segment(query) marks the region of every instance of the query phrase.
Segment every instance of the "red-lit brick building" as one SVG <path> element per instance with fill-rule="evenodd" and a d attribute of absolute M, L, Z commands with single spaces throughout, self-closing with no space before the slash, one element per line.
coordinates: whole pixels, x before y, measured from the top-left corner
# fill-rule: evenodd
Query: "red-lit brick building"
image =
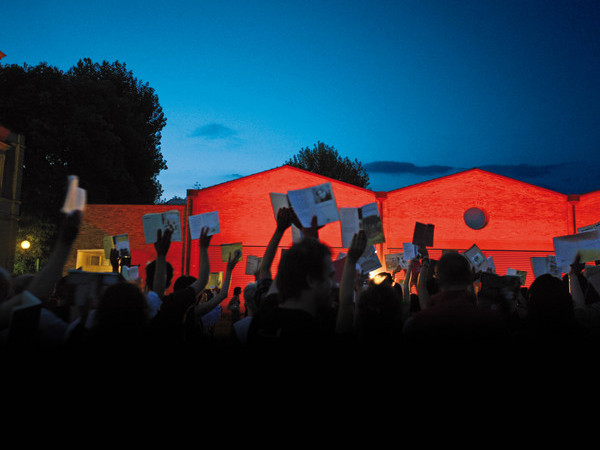
<path fill-rule="evenodd" d="M 473 169 L 388 192 L 375 192 L 288 166 L 277 168 L 199 190 L 188 190 L 186 205 L 88 205 L 84 217 L 84 223 L 68 268 L 83 267 L 87 270 L 110 270 L 110 265 L 102 258 L 102 236 L 129 233 L 133 263 L 142 267 L 154 258 L 154 245 L 144 243 L 142 216 L 147 213 L 177 209 L 181 213 L 184 242 L 172 242 L 167 260 L 173 265 L 175 278 L 182 274 L 198 275 L 198 240 L 189 240 L 187 216 L 213 211 L 219 211 L 221 233 L 213 236 L 209 252 L 211 272 L 225 272 L 225 263 L 221 261 L 220 244 L 243 242 L 243 260 L 235 270 L 231 286 L 244 286 L 253 279 L 245 274 L 246 256 L 251 255 L 262 257 L 275 228 L 275 220 L 269 193 L 274 192 L 284 193 L 290 190 L 331 182 L 338 207 L 356 207 L 373 202 L 378 202 L 386 239 L 386 243 L 377 245 L 379 255 L 401 252 L 403 242 L 411 242 L 415 221 L 435 224 L 434 244 L 429 255 L 435 259 L 440 257 L 443 249 L 465 250 L 475 243 L 488 256 L 493 256 L 497 273 L 505 275 L 507 267 L 527 271 L 527 286 L 534 280 L 529 258 L 554 254 L 553 237 L 575 233 L 577 228 L 600 222 L 600 191 L 579 195 L 567 195 L 478 169 Z M 332 248 L 334 259 L 342 249 L 340 225 L 338 221 L 320 229 L 320 238 Z M 281 248 L 287 248 L 293 243 L 289 229 L 280 244 Z M 279 251 L 273 265 L 275 271 L 280 257 Z"/>

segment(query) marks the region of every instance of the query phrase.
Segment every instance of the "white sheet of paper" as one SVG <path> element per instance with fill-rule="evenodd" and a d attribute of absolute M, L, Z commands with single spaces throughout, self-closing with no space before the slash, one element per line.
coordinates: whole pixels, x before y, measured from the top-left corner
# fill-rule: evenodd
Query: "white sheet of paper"
<path fill-rule="evenodd" d="M 575 259 L 578 252 L 581 257 L 581 262 L 588 262 L 600 259 L 600 230 L 594 230 L 581 233 L 571 235 L 561 236 L 553 238 L 557 266 L 565 273 L 569 271 L 571 265 Z"/>
<path fill-rule="evenodd" d="M 297 190 L 292 190 L 288 192 L 288 199 L 298 218 L 304 227 L 310 227 L 313 215 L 317 217 L 317 224 L 320 226 L 339 220 L 339 214 L 334 195 L 331 183 L 326 183 L 319 185 Z"/>
<path fill-rule="evenodd" d="M 189 216 L 188 219 L 190 230 L 191 239 L 198 239 L 201 234 L 202 228 L 208 228 L 208 235 L 211 236 L 215 234 L 220 233 L 220 225 L 218 211 L 213 211 L 211 212 L 203 213 L 195 215 Z"/>

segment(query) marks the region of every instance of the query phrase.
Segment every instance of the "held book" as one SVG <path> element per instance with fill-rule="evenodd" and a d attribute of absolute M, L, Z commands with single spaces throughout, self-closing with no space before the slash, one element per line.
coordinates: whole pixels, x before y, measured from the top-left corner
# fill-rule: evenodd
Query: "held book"
<path fill-rule="evenodd" d="M 221 244 L 221 254 L 223 262 L 229 262 L 229 256 L 238 253 L 241 259 L 242 253 L 242 242 L 236 242 L 238 243 L 225 244 Z"/>
<path fill-rule="evenodd" d="M 377 203 L 373 202 L 359 207 L 349 207 L 339 208 L 339 216 L 342 238 L 342 247 L 346 248 L 350 247 L 353 236 L 361 230 L 364 230 L 367 238 L 367 245 L 369 245 L 386 242 L 385 241 L 381 218 L 378 208 Z"/>
<path fill-rule="evenodd" d="M 474 244 L 470 248 L 462 253 L 469 261 L 474 269 L 477 271 L 481 270 L 485 266 L 487 259 L 481 250 L 477 246 L 478 245 Z"/>
<path fill-rule="evenodd" d="M 593 230 L 585 232 L 569 235 L 561 236 L 553 238 L 556 259 L 556 263 L 562 272 L 566 273 L 570 270 L 570 266 L 574 261 L 578 253 L 582 263 L 600 260 L 600 230 Z"/>
<path fill-rule="evenodd" d="M 527 272 L 522 270 L 507 268 L 507 272 L 506 275 L 509 276 L 514 276 L 519 277 L 521 285 L 525 285 L 526 281 Z"/>
<path fill-rule="evenodd" d="M 246 265 L 245 274 L 248 275 L 254 275 L 258 272 L 261 263 L 263 259 L 254 255 L 248 255 L 246 261 Z"/>
<path fill-rule="evenodd" d="M 130 281 L 135 281 L 139 279 L 139 267 L 138 265 L 135 265 L 131 266 L 122 266 L 121 269 L 121 273 L 125 280 Z"/>
<path fill-rule="evenodd" d="M 386 254 L 385 257 L 385 263 L 386 269 L 388 272 L 392 272 L 396 269 L 400 267 L 401 269 L 401 258 L 403 258 L 403 253 L 394 253 L 392 254 Z"/>
<path fill-rule="evenodd" d="M 561 279 L 561 271 L 557 264 L 555 255 L 549 255 L 542 257 L 530 257 L 531 264 L 535 278 L 547 273 L 557 278 Z"/>
<path fill-rule="evenodd" d="M 220 225 L 218 211 L 213 211 L 211 212 L 204 213 L 193 215 L 188 217 L 188 220 L 191 238 L 193 240 L 199 238 L 201 234 L 202 228 L 208 228 L 207 236 L 211 236 L 215 234 L 220 233 Z"/>
<path fill-rule="evenodd" d="M 276 219 L 277 217 L 277 211 L 282 207 L 287 207 L 292 208 L 301 224 L 306 228 L 310 227 L 313 215 L 317 217 L 317 225 L 322 226 L 339 220 L 339 214 L 331 182 L 318 185 L 306 188 L 288 191 L 287 194 L 277 193 L 270 193 L 271 202 Z"/>
<path fill-rule="evenodd" d="M 423 245 L 427 247 L 433 247 L 434 225 L 432 224 L 427 224 L 416 222 L 414 230 L 413 235 L 412 243 L 418 245 Z"/>
<path fill-rule="evenodd" d="M 146 214 L 142 217 L 143 223 L 145 241 L 147 244 L 156 242 L 157 236 L 157 232 L 160 228 L 163 232 L 168 229 L 172 230 L 171 242 L 182 241 L 181 220 L 179 210 L 172 210 L 161 213 L 152 213 Z"/>
<path fill-rule="evenodd" d="M 117 250 L 119 254 L 119 257 L 123 257 L 130 256 L 130 252 L 129 239 L 128 234 L 119 234 L 121 235 L 109 236 L 105 236 L 103 239 L 103 244 L 105 255 L 105 259 L 110 259 L 110 253 L 113 248 Z"/>
<path fill-rule="evenodd" d="M 357 260 L 357 265 L 362 273 L 370 272 L 382 267 L 382 265 L 377 255 L 375 247 L 371 245 L 366 248 L 362 256 Z"/>
<path fill-rule="evenodd" d="M 222 287 L 223 277 L 223 272 L 212 272 L 210 273 L 209 274 L 209 278 L 207 284 L 208 288 L 212 289 L 215 288 L 220 288 Z"/>
<path fill-rule="evenodd" d="M 419 252 L 418 246 L 410 242 L 406 242 L 404 243 L 403 244 L 403 256 L 405 260 L 409 262 L 420 255 Z"/>

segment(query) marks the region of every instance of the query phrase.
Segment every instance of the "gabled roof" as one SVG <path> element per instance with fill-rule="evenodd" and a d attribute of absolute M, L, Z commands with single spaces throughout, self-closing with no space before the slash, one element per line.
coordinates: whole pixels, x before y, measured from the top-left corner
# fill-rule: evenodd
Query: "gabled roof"
<path fill-rule="evenodd" d="M 222 187 L 228 185 L 241 182 L 256 177 L 260 177 L 273 172 L 285 170 L 294 171 L 304 175 L 308 175 L 314 177 L 322 179 L 324 183 L 329 182 L 333 182 L 336 184 L 341 184 L 356 189 L 361 190 L 365 192 L 374 193 L 374 191 L 328 177 L 298 168 L 288 165 L 284 165 L 277 167 L 243 177 L 238 178 L 201 189 L 187 189 L 187 196 L 196 192 L 200 192 Z"/>
<path fill-rule="evenodd" d="M 516 179 L 477 168 L 472 168 L 447 175 L 406 186 L 390 191 L 388 193 L 394 193 L 417 186 L 436 183 L 442 180 L 458 177 L 462 177 L 470 173 L 482 173 L 504 180 L 523 185 L 528 187 L 537 189 L 545 192 L 567 197 L 567 195 L 547 188 L 542 187 Z"/>

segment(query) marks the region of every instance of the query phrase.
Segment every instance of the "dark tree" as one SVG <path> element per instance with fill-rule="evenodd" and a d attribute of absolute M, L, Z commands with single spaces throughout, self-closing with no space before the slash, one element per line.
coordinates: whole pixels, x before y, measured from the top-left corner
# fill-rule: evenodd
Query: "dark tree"
<path fill-rule="evenodd" d="M 307 147 L 300 150 L 298 154 L 293 156 L 290 160 L 286 161 L 285 164 L 325 176 L 354 185 L 365 188 L 369 187 L 369 177 L 361 162 L 356 159 L 353 161 L 346 157 L 342 158 L 334 147 L 319 142 L 311 149 Z"/>
<path fill-rule="evenodd" d="M 65 73 L 44 63 L 34 66 L 0 66 L 0 123 L 15 132 L 25 135 L 25 157 L 22 186 L 22 211 L 24 215 L 51 218 L 62 205 L 68 174 L 79 175 L 81 187 L 87 190 L 89 203 L 119 203 L 150 204 L 160 198 L 163 189 L 157 179 L 159 172 L 167 167 L 160 150 L 161 130 L 167 123 L 154 90 L 134 77 L 122 63 L 94 63 L 89 59 L 83 59 Z"/>
<path fill-rule="evenodd" d="M 26 238 L 32 240 L 32 250 L 24 252 L 17 251 L 15 269 L 16 273 L 30 271 L 37 259 L 42 266 L 53 244 L 59 213 L 67 189 L 67 175 L 79 175 L 80 186 L 87 190 L 88 203 L 151 204 L 161 198 L 162 188 L 157 179 L 159 172 L 167 168 L 160 149 L 161 133 L 166 121 L 154 90 L 134 77 L 122 63 L 94 63 L 89 59 L 83 59 L 66 73 L 43 62 L 36 66 L 0 65 L 0 123 L 14 132 L 25 136 L 25 150 L 23 176 L 21 187 L 21 216 L 18 233 L 20 239 Z"/>

